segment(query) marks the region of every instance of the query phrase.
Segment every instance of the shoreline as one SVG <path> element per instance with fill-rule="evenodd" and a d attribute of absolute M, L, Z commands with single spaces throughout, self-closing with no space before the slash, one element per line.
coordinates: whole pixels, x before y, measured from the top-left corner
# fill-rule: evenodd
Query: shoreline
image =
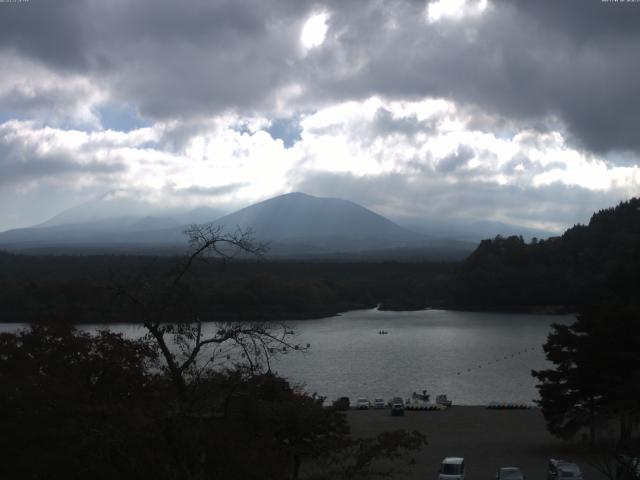
<path fill-rule="evenodd" d="M 211 315 L 216 319 L 202 321 L 204 323 L 227 322 L 271 322 L 275 323 L 282 322 L 316 320 L 341 316 L 350 312 L 369 310 L 376 310 L 382 312 L 395 312 L 399 313 L 437 310 L 484 313 L 561 316 L 566 315 L 576 315 L 576 309 L 572 308 L 557 306 L 517 307 L 505 308 L 486 306 L 463 306 L 435 305 L 419 308 L 405 307 L 389 308 L 382 304 L 376 304 L 369 306 L 355 306 L 347 309 L 319 311 L 303 313 L 286 312 L 278 315 L 254 316 L 245 313 L 232 315 L 225 312 Z M 71 323 L 75 326 L 96 325 L 142 325 L 142 323 L 129 320 L 112 320 L 106 321 L 95 320 Z M 45 320 L 33 322 L 25 321 L 25 319 L 2 319 L 2 324 L 49 324 L 52 320 Z"/>

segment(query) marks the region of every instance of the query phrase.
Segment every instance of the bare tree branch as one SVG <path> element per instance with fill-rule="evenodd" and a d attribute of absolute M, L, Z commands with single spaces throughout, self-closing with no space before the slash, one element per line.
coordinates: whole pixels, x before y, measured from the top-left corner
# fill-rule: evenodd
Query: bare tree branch
<path fill-rule="evenodd" d="M 238 354 L 254 373 L 264 367 L 270 371 L 272 357 L 283 350 L 304 350 L 289 341 L 290 332 L 284 323 L 208 322 L 206 327 L 213 327 L 213 332 L 205 331 L 201 317 L 192 311 L 192 306 L 185 300 L 182 286 L 187 276 L 193 273 L 196 262 L 212 258 L 226 262 L 243 255 L 260 258 L 264 255 L 267 246 L 255 243 L 251 231 L 238 228 L 232 233 L 225 232 L 220 225 L 191 225 L 185 232 L 189 239 L 190 252 L 165 279 L 156 272 L 146 268 L 135 282 L 135 288 L 116 287 L 116 293 L 128 301 L 154 341 L 158 346 L 178 393 L 182 395 L 187 391 L 191 382 L 197 383 L 204 369 L 219 366 L 224 360 L 215 365 L 211 360 L 218 351 L 224 351 L 227 358 L 226 363 L 238 362 Z M 213 346 L 213 351 L 206 361 L 201 361 L 200 357 Z M 180 304 L 181 308 L 175 314 L 175 307 Z M 176 347 L 170 347 L 171 341 Z"/>

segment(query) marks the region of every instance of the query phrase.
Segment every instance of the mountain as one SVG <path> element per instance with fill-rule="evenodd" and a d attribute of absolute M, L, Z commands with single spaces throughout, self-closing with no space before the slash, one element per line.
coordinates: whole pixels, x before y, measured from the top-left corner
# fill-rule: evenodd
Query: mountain
<path fill-rule="evenodd" d="M 135 230 L 154 229 L 160 229 L 196 223 L 208 223 L 229 212 L 218 208 L 201 206 L 190 209 L 161 207 L 132 197 L 122 192 L 112 191 L 78 205 L 65 210 L 44 222 L 31 228 L 43 228 L 74 225 L 76 227 L 88 227 L 92 229 L 109 230 L 127 229 L 131 228 Z"/>
<path fill-rule="evenodd" d="M 175 213 L 169 217 L 180 225 L 201 224 L 210 223 L 228 213 L 228 210 L 224 210 L 219 208 L 204 206 L 200 206 L 181 213 Z"/>
<path fill-rule="evenodd" d="M 214 223 L 220 225 L 229 233 L 238 229 L 251 230 L 256 241 L 268 244 L 268 255 L 272 257 L 361 260 L 380 259 L 461 259 L 473 250 L 474 244 L 420 234 L 400 226 L 386 218 L 350 201 L 333 198 L 321 198 L 299 193 L 289 193 L 255 204 L 221 217 L 212 208 L 202 207 L 180 213 L 165 214 L 126 199 L 106 197 L 70 209 L 35 227 L 11 230 L 0 234 L 0 248 L 23 251 L 66 252 L 138 251 L 146 249 L 168 248 L 174 252 L 187 246 L 184 231 L 190 223 Z"/>
<path fill-rule="evenodd" d="M 363 246 L 378 247 L 401 246 L 422 241 L 422 236 L 399 226 L 386 218 L 350 201 L 333 198 L 321 198 L 295 192 L 283 195 L 255 204 L 218 219 L 214 222 L 228 229 L 239 227 L 243 229 L 251 229 L 259 239 L 272 242 L 302 243 L 309 242 L 317 245 L 322 244 L 358 242 L 364 242 Z"/>
<path fill-rule="evenodd" d="M 35 227 L 49 227 L 89 222 L 112 221 L 118 219 L 123 220 L 123 225 L 141 218 L 158 213 L 160 210 L 151 204 L 136 199 L 117 191 L 111 191 L 78 205 L 65 210 Z"/>
<path fill-rule="evenodd" d="M 236 229 L 251 230 L 256 240 L 268 243 L 270 256 L 330 258 L 359 259 L 384 258 L 440 258 L 445 259 L 462 258 L 472 250 L 472 245 L 465 242 L 452 242 L 416 233 L 400 226 L 386 218 L 350 201 L 334 198 L 315 197 L 295 191 L 249 206 L 215 221 L 228 232 Z"/>
<path fill-rule="evenodd" d="M 0 248 L 16 251 L 31 251 L 71 253 L 93 253 L 117 251 L 138 251 L 160 246 L 174 248 L 186 246 L 186 238 L 183 232 L 190 224 L 199 224 L 211 222 L 227 212 L 217 208 L 202 206 L 190 209 L 180 208 L 164 208 L 134 198 L 122 192 L 113 191 L 63 211 L 46 221 L 32 227 L 9 230 L 0 234 Z"/>
<path fill-rule="evenodd" d="M 283 195 L 257 203 L 227 215 L 219 209 L 203 206 L 191 209 L 163 209 L 120 192 L 110 192 L 102 196 L 62 212 L 44 223 L 28 228 L 11 230 L 0 234 L 0 248 L 16 251 L 29 251 L 75 253 L 113 252 L 143 252 L 150 249 L 171 252 L 184 249 L 186 245 L 185 229 L 191 224 L 214 223 L 223 226 L 228 233 L 240 228 L 253 230 L 255 241 L 268 243 L 268 255 L 272 257 L 356 260 L 388 259 L 399 260 L 455 260 L 464 258 L 473 250 L 480 239 L 517 234 L 526 238 L 550 236 L 549 232 L 536 231 L 496 222 L 480 221 L 468 222 L 432 219 L 410 224 L 413 228 L 407 228 L 355 203 L 342 199 L 316 197 L 297 192 Z"/>
<path fill-rule="evenodd" d="M 542 239 L 558 235 L 558 232 L 532 228 L 497 221 L 485 220 L 439 219 L 435 218 L 427 219 L 411 219 L 397 218 L 396 223 L 417 232 L 445 238 L 477 243 L 484 239 L 493 238 L 499 235 L 504 237 L 513 236 L 521 236 L 527 241 L 533 238 Z"/>

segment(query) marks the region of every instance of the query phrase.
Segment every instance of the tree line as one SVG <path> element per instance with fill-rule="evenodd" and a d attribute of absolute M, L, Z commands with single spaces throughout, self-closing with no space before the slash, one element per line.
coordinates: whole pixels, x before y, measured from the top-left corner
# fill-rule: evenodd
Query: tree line
<path fill-rule="evenodd" d="M 640 280 L 637 274 L 640 269 L 640 199 L 634 198 L 615 207 L 595 212 L 587 225 L 577 225 L 567 230 L 563 235 L 543 240 L 533 239 L 528 243 L 521 237 L 499 237 L 482 241 L 474 252 L 465 260 L 456 277 L 454 303 L 461 306 L 486 308 L 493 306 L 510 309 L 557 306 L 574 311 L 581 308 L 604 303 L 637 304 L 640 300 Z"/>
<path fill-rule="evenodd" d="M 450 296 L 455 264 L 446 263 L 350 262 L 282 262 L 242 259 L 231 262 L 222 260 L 198 258 L 194 262 L 188 277 L 184 279 L 183 294 L 190 297 L 190 305 L 201 313 L 202 317 L 233 320 L 269 320 L 319 318 L 348 310 L 374 307 L 379 304 L 392 309 L 417 309 L 445 304 Z M 115 255 L 83 256 L 33 256 L 0 253 L 0 319 L 13 322 L 39 322 L 49 318 L 66 319 L 75 323 L 131 322 L 129 307 L 116 294 L 119 288 L 127 285 L 133 287 L 141 276 L 163 276 L 179 261 L 179 257 L 144 257 Z"/>

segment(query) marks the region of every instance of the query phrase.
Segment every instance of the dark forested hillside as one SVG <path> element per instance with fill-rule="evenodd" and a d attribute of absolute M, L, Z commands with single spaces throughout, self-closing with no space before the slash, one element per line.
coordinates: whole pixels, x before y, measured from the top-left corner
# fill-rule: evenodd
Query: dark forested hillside
<path fill-rule="evenodd" d="M 245 262 L 223 263 L 210 260 L 197 263 L 186 281 L 186 290 L 182 296 L 185 309 L 198 312 L 203 320 L 237 319 L 264 320 L 319 317 L 357 308 L 371 308 L 382 302 L 385 308 L 414 309 L 447 303 L 455 264 L 443 263 L 349 262 Z M 120 301 L 118 289 L 135 289 L 143 277 L 161 279 L 172 273 L 178 258 L 110 255 L 84 256 L 34 256 L 0 253 L 0 321 L 21 322 L 36 322 L 48 319 L 70 320 L 75 323 L 116 322 L 133 321 Z"/>
<path fill-rule="evenodd" d="M 605 302 L 633 303 L 640 301 L 640 198 L 634 198 L 615 207 L 602 210 L 593 215 L 588 225 L 577 225 L 569 229 L 561 236 L 527 243 L 520 237 L 497 237 L 492 240 L 484 240 L 464 263 L 459 272 L 454 302 L 459 305 L 479 307 L 501 306 L 506 308 L 562 306 L 573 307 Z"/>

